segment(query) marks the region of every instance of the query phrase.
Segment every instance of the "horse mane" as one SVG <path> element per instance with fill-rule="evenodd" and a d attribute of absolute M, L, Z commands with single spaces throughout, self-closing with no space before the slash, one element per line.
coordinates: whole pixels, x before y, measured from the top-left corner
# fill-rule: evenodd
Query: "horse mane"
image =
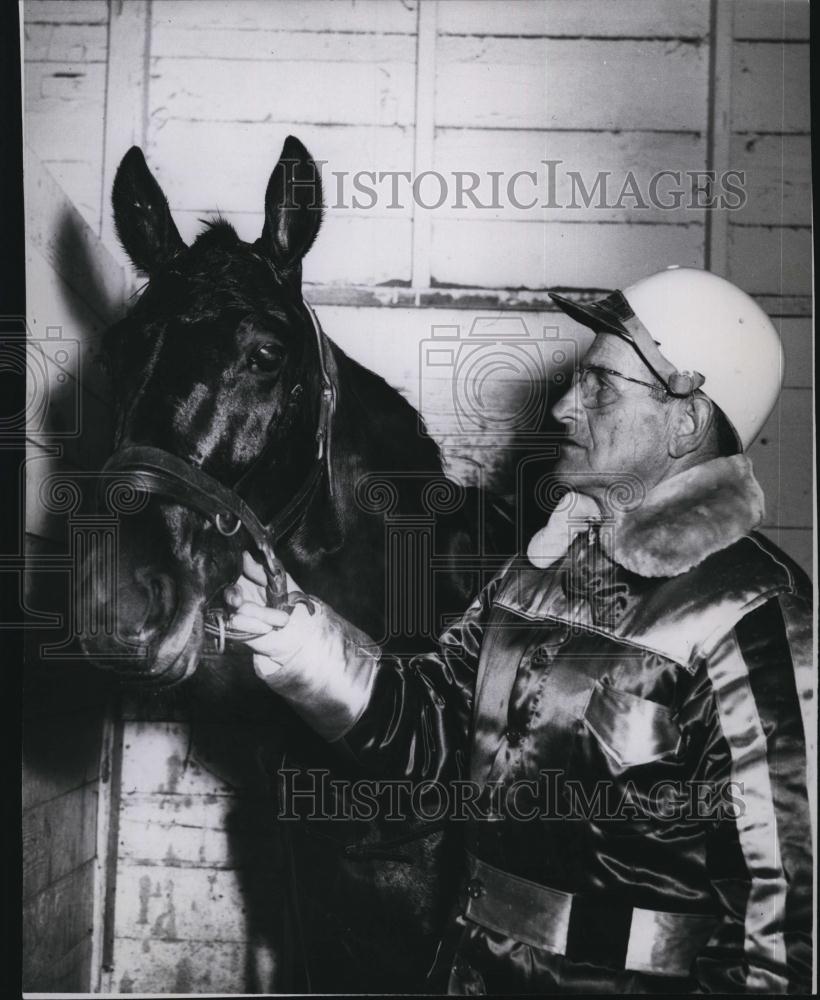
<path fill-rule="evenodd" d="M 443 472 L 439 445 L 429 434 L 423 419 L 417 409 L 396 389 L 381 376 L 368 369 L 350 357 L 334 342 L 330 341 L 340 378 L 340 391 L 352 399 L 359 412 L 355 417 L 362 427 L 367 427 L 369 443 L 377 447 L 370 457 L 376 460 L 383 470 L 430 472 Z"/>

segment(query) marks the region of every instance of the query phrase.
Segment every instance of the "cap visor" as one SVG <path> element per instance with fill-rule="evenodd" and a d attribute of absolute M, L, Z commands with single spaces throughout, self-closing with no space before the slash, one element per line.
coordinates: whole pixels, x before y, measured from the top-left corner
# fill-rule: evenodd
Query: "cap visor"
<path fill-rule="evenodd" d="M 622 337 L 630 338 L 629 332 L 623 325 L 617 311 L 613 308 L 612 295 L 600 300 L 581 304 L 556 293 L 548 292 L 549 296 L 565 313 L 578 322 L 597 332 L 610 332 Z"/>

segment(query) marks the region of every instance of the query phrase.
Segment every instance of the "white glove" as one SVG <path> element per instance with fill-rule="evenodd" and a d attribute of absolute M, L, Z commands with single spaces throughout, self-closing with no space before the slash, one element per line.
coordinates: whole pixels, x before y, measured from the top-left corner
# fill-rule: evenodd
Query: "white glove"
<path fill-rule="evenodd" d="M 313 614 L 305 603 L 297 603 L 291 613 L 265 606 L 265 569 L 248 554 L 243 553 L 243 572 L 236 584 L 225 592 L 226 603 L 236 609 L 227 623 L 231 628 L 253 634 L 244 643 L 254 652 L 253 661 L 255 672 L 271 689 L 284 698 L 327 740 L 337 740 L 354 725 L 367 705 L 375 679 L 379 650 L 367 636 L 316 598 L 310 597 Z M 296 590 L 291 596 L 304 596 Z"/>

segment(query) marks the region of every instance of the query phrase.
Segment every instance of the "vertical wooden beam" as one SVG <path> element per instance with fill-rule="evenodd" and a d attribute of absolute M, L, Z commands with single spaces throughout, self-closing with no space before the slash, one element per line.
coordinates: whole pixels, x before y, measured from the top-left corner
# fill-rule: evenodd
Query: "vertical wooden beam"
<path fill-rule="evenodd" d="M 710 24 L 709 103 L 706 166 L 707 170 L 716 172 L 717 176 L 729 169 L 732 126 L 732 65 L 735 0 L 712 0 Z M 729 211 L 724 208 L 710 208 L 706 210 L 704 267 L 722 276 L 728 276 L 729 236 Z M 719 181 L 715 186 L 715 191 L 722 190 Z"/>
<path fill-rule="evenodd" d="M 434 157 L 437 5 L 437 0 L 419 0 L 417 36 L 415 133 L 414 156 L 414 178 L 433 167 Z M 432 222 L 430 210 L 415 204 L 413 211 L 412 234 L 412 259 L 411 282 L 414 289 L 429 289 L 431 276 L 430 265 Z"/>
<path fill-rule="evenodd" d="M 115 989 L 112 980 L 117 861 L 121 791 L 123 735 L 122 706 L 119 698 L 114 697 L 109 701 L 104 722 L 97 818 L 97 846 L 91 972 L 92 981 L 90 988 L 92 992 L 110 993 Z"/>
<path fill-rule="evenodd" d="M 103 161 L 101 197 L 101 239 L 120 262 L 130 268 L 117 242 L 110 205 L 110 192 L 117 167 L 124 153 L 133 145 L 145 145 L 147 132 L 151 10 L 151 0 L 109 0 L 108 51 L 106 82 Z"/>

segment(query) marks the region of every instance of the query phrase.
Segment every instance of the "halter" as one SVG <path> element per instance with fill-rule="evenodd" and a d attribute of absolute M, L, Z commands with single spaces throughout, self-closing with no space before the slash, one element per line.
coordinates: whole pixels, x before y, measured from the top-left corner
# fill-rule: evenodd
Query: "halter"
<path fill-rule="evenodd" d="M 239 493 L 267 456 L 273 444 L 271 436 L 257 457 L 232 488 L 227 487 L 194 463 L 155 446 L 133 445 L 118 449 L 101 470 L 106 474 L 114 473 L 138 491 L 173 500 L 205 516 L 223 537 L 232 537 L 243 527 L 263 557 L 267 581 L 267 598 L 270 606 L 287 609 L 287 587 L 285 569 L 274 554 L 273 544 L 289 532 L 304 512 L 324 472 L 332 495 L 333 487 L 331 465 L 331 430 L 336 401 L 336 389 L 329 373 L 332 362 L 325 337 L 313 309 L 305 302 L 305 307 L 311 319 L 316 341 L 320 372 L 321 389 L 317 427 L 315 434 L 316 450 L 312 466 L 299 490 L 270 521 L 264 524 Z M 216 648 L 218 653 L 224 652 L 225 639 L 248 639 L 253 634 L 227 629 L 224 609 L 212 608 L 206 612 L 205 630 L 217 637 Z M 291 391 L 289 406 L 293 406 L 302 394 L 302 384 L 297 384 Z"/>

